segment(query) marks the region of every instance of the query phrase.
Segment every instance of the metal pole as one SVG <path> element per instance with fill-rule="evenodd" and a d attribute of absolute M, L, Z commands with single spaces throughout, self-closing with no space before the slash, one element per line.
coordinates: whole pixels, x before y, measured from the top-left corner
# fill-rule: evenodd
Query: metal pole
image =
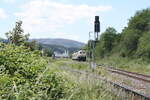
<path fill-rule="evenodd" d="M 90 68 L 93 69 L 97 68 L 96 67 L 95 56 L 95 47 L 96 35 L 97 37 L 96 32 L 89 32 L 89 53 L 90 59 L 89 63 L 90 61 L 89 65 L 90 63 Z M 92 40 L 91 37 L 91 33 L 93 33 L 94 38 Z"/>
<path fill-rule="evenodd" d="M 93 58 L 92 56 L 93 62 L 92 60 L 93 63 L 93 67 L 91 68 L 95 69 L 96 68 L 95 55 L 95 47 L 96 35 L 96 31 L 94 34 L 95 36 L 93 42 L 93 48 L 92 52 Z"/>
<path fill-rule="evenodd" d="M 92 57 L 91 59 L 92 54 L 91 56 L 92 51 L 92 47 L 91 38 L 91 33 L 93 32 L 89 32 L 89 55 L 90 59 L 89 64 L 91 69 L 92 67 Z"/>
<path fill-rule="evenodd" d="M 92 53 L 92 68 L 95 69 L 96 68 L 95 59 L 95 39 L 92 44 L 93 44 Z"/>

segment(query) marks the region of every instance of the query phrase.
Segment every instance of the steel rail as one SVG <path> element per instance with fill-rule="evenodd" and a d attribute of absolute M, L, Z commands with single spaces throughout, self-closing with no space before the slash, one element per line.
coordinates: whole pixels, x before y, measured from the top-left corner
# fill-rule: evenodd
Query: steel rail
<path fill-rule="evenodd" d="M 150 75 L 146 75 L 134 72 L 130 72 L 125 70 L 119 69 L 113 67 L 109 67 L 109 68 L 117 70 L 122 71 L 133 74 L 145 77 L 150 78 Z"/>
<path fill-rule="evenodd" d="M 64 68 L 72 72 L 78 73 L 81 74 L 92 75 L 92 77 L 93 77 L 100 80 L 105 81 L 107 83 L 113 84 L 112 85 L 124 90 L 132 93 L 143 98 L 142 100 L 144 99 L 145 100 L 150 100 L 150 95 L 145 95 L 147 94 L 140 93 L 130 88 L 129 86 L 123 85 L 119 83 L 113 82 L 104 78 L 99 75 L 93 73 L 89 73 L 84 71 L 74 70 L 76 69 Z"/>
<path fill-rule="evenodd" d="M 143 81 L 149 83 L 150 83 L 150 77 L 144 77 L 142 74 L 142 76 L 137 74 L 131 73 L 133 72 L 123 71 L 118 70 L 114 69 L 116 70 L 112 69 L 107 69 L 110 71 L 114 73 L 115 73 L 126 76 L 136 79 L 141 80 L 139 81 Z M 149 79 L 148 80 L 148 78 L 149 78 Z"/>
<path fill-rule="evenodd" d="M 105 66 L 106 69 L 107 67 L 107 70 L 112 72 L 115 73 L 126 76 L 136 79 L 149 83 L 150 83 L 150 76 L 148 75 L 141 74 L 134 72 L 132 72 L 120 69 L 112 67 L 109 67 Z M 102 67 L 103 66 L 104 67 L 104 65 L 99 65 Z"/>

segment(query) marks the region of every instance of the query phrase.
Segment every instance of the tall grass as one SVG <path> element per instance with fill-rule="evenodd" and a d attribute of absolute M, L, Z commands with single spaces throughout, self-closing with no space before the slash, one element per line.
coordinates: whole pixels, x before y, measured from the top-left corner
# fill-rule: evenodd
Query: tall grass
<path fill-rule="evenodd" d="M 85 75 L 74 75 L 76 76 L 71 76 L 71 80 L 72 79 L 76 82 L 77 86 L 74 90 L 72 97 L 72 99 L 70 100 L 117 100 L 117 99 L 114 94 L 110 92 L 112 90 L 110 90 L 111 88 L 106 85 L 103 81 L 94 79 L 93 77 L 89 77 Z"/>
<path fill-rule="evenodd" d="M 124 58 L 116 56 L 112 56 L 114 57 L 110 57 L 102 59 L 97 60 L 98 65 L 99 64 L 103 64 L 109 66 L 111 66 L 119 68 L 130 71 L 141 73 L 150 75 L 150 62 L 149 64 L 146 60 L 145 62 L 144 60 L 139 58 L 139 59 Z"/>
<path fill-rule="evenodd" d="M 74 84 L 74 86 L 70 92 L 71 93 L 68 93 L 64 99 L 65 100 L 117 100 L 117 96 L 116 98 L 115 96 L 111 91 L 111 89 L 108 84 L 107 86 L 103 81 L 95 79 L 94 77 L 85 75 L 86 74 L 81 74 L 69 71 L 70 70 L 62 69 L 63 67 L 62 65 L 65 65 L 63 61 L 56 61 L 50 69 L 52 71 L 53 69 L 53 73 L 55 71 L 62 75 L 63 77 L 64 78 L 70 82 L 70 83 Z M 70 67 L 68 63 L 67 65 L 68 67 L 73 69 L 75 69 L 73 68 L 78 69 L 78 67 L 76 68 L 76 66 L 74 65 L 81 66 L 84 64 L 82 63 L 77 63 L 73 64 L 71 63 L 69 64 L 74 66 L 75 67 Z M 61 66 L 62 68 L 60 68 Z"/>

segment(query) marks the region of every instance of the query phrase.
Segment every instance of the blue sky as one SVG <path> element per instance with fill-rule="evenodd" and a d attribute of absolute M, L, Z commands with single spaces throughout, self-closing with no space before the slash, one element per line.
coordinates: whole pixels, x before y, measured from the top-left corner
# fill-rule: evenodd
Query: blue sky
<path fill-rule="evenodd" d="M 4 33 L 5 33 L 12 29 L 14 26 L 16 21 L 18 20 L 22 20 L 23 22 L 23 28 L 25 32 L 26 33 L 30 33 L 30 38 L 62 38 L 71 39 L 83 42 L 87 42 L 88 40 L 88 35 L 89 31 L 93 31 L 93 26 L 94 16 L 96 15 L 100 16 L 101 26 L 101 33 L 105 31 L 106 28 L 110 26 L 113 27 L 119 32 L 126 26 L 131 16 L 134 16 L 135 12 L 142 9 L 150 7 L 150 1 L 148 0 L 0 0 L 0 37 L 6 38 Z"/>

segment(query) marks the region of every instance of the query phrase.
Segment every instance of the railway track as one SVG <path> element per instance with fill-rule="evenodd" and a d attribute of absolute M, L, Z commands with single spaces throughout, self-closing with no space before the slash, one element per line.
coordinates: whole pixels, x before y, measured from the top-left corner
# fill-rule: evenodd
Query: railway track
<path fill-rule="evenodd" d="M 150 83 L 150 76 L 149 75 L 145 75 L 133 72 L 131 72 L 119 69 L 111 67 L 107 67 L 107 70 L 112 72 L 115 73 L 123 75 L 129 77 L 142 81 L 149 83 Z"/>
<path fill-rule="evenodd" d="M 133 99 L 131 100 L 150 100 L 150 95 L 148 95 L 138 92 L 134 90 L 130 87 L 126 85 L 121 84 L 116 82 L 114 82 L 102 77 L 101 76 L 94 73 L 83 71 L 78 70 L 74 69 L 66 68 L 64 69 L 67 70 L 73 73 L 84 74 L 88 76 L 92 76 L 92 78 L 98 79 L 103 81 L 107 83 L 108 84 L 110 84 L 116 88 L 121 89 L 123 89 L 121 90 L 126 92 L 126 94 L 132 94 L 133 95 Z"/>
<path fill-rule="evenodd" d="M 107 67 L 109 66 L 99 64 L 99 65 L 97 66 L 102 67 L 113 73 L 115 73 L 126 76 L 132 78 L 142 81 L 149 83 L 150 83 L 150 75 L 146 75 L 134 72 L 132 72 L 120 69 L 113 67 Z"/>

